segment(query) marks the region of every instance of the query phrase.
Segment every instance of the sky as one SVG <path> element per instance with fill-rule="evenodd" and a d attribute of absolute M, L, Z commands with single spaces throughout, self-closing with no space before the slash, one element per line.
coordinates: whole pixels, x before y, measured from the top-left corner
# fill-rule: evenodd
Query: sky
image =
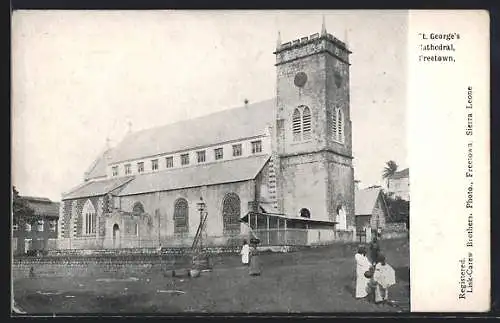
<path fill-rule="evenodd" d="M 407 93 L 407 11 L 268 11 L 14 11 L 12 27 L 12 181 L 21 195 L 42 196 L 59 202 L 62 193 L 82 183 L 84 173 L 105 147 L 107 137 L 114 146 L 126 135 L 131 121 L 133 131 L 154 127 L 242 105 L 245 99 L 256 102 L 276 97 L 275 47 L 279 30 L 283 42 L 320 32 L 323 16 L 328 32 L 347 43 L 351 52 L 351 119 L 353 127 L 353 149 L 355 178 L 361 181 L 362 186 L 383 185 L 381 174 L 387 160 L 395 160 L 401 169 L 407 167 Z"/>

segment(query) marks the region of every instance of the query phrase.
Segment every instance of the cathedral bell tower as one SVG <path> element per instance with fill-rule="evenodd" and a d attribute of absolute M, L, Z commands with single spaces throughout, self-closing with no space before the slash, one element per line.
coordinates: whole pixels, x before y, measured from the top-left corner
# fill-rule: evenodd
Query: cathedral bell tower
<path fill-rule="evenodd" d="M 276 127 L 275 140 L 278 210 L 287 215 L 298 215 L 308 213 L 312 219 L 337 222 L 336 230 L 345 230 L 354 224 L 354 174 L 352 164 L 352 134 L 350 116 L 349 89 L 349 51 L 344 43 L 328 33 L 323 23 L 322 32 L 282 44 L 279 38 L 276 50 L 277 90 Z"/>

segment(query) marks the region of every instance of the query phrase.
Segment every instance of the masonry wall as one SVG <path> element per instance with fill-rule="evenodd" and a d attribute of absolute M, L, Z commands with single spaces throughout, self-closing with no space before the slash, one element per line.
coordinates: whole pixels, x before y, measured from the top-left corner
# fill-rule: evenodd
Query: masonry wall
<path fill-rule="evenodd" d="M 206 206 L 206 212 L 208 212 L 206 231 L 207 238 L 223 237 L 223 225 L 222 210 L 224 197 L 229 193 L 234 193 L 238 195 L 240 199 L 240 218 L 249 211 L 248 207 L 248 203 L 255 200 L 255 183 L 253 180 L 241 182 L 182 189 L 173 191 L 158 192 L 127 196 L 120 197 L 120 203 L 122 210 L 131 212 L 134 204 L 138 202 L 142 203 L 145 211 L 150 217 L 151 227 L 147 228 L 141 227 L 140 234 L 143 240 L 155 240 L 166 241 L 170 244 L 181 244 L 190 243 L 195 236 L 200 220 L 200 213 L 197 208 L 197 204 L 202 196 Z M 189 234 L 182 240 L 174 239 L 174 206 L 177 199 L 182 198 L 187 199 L 188 205 L 188 212 Z M 246 230 L 246 226 L 242 223 L 241 228 L 241 233 L 245 234 Z M 112 220 L 107 227 L 112 227 Z M 215 239 L 212 243 L 218 243 Z"/>
<path fill-rule="evenodd" d="M 324 152 L 325 159 L 327 164 L 328 178 L 328 188 L 324 197 L 327 201 L 328 205 L 328 213 L 332 216 L 330 220 L 335 220 L 336 210 L 339 205 L 344 206 L 346 214 L 347 228 L 349 229 L 355 227 L 354 192 L 354 172 L 351 159 L 340 155 Z"/>
<path fill-rule="evenodd" d="M 325 201 L 326 191 L 326 171 L 324 163 L 318 159 L 318 154 L 307 154 L 293 157 L 289 157 L 285 159 L 281 158 L 281 173 L 278 180 L 282 186 L 283 202 L 283 210 L 285 214 L 293 216 L 298 216 L 302 208 L 310 209 L 311 219 L 320 220 L 329 220 L 329 215 Z"/>
<path fill-rule="evenodd" d="M 386 215 L 384 211 L 385 209 L 383 205 L 383 201 L 379 198 L 376 203 L 372 212 L 371 223 L 371 227 L 374 229 L 379 228 L 384 229 L 386 225 Z"/>

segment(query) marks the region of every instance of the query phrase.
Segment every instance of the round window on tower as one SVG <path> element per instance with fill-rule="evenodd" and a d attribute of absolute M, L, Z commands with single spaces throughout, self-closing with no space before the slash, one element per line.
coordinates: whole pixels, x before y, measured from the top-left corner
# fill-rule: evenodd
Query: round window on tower
<path fill-rule="evenodd" d="M 294 84 L 298 87 L 303 87 L 307 81 L 307 74 L 303 72 L 300 72 L 296 74 L 294 80 Z"/>

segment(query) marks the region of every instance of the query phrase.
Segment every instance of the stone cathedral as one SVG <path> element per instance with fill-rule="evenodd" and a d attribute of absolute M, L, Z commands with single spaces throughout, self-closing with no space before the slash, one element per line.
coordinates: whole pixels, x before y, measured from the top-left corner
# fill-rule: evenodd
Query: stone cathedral
<path fill-rule="evenodd" d="M 349 51 L 345 43 L 328 33 L 323 25 L 321 32 L 285 43 L 278 39 L 276 50 L 276 98 L 251 104 L 246 100 L 243 106 L 155 128 L 130 133 L 114 148 L 109 147 L 94 161 L 85 174 L 83 183 L 63 195 L 60 212 L 58 248 L 91 249 L 190 246 L 200 230 L 205 245 L 240 244 L 242 240 L 256 235 L 263 245 L 308 245 L 336 240 L 355 240 L 354 197 L 354 182 L 349 91 Z"/>

